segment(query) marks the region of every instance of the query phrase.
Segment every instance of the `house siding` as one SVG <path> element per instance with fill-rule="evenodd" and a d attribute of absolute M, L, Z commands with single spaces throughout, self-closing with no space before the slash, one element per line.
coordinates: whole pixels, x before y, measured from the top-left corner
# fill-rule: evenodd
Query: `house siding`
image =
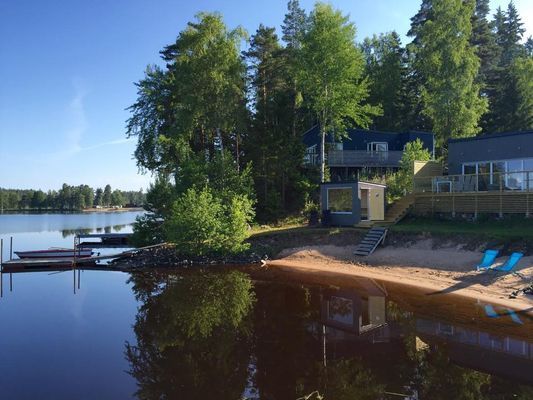
<path fill-rule="evenodd" d="M 403 151 L 406 144 L 417 139 L 421 140 L 425 148 L 432 153 L 434 142 L 434 134 L 427 132 L 418 132 L 414 131 L 397 133 L 398 132 L 387 132 L 370 130 L 354 129 L 348 129 L 347 132 L 348 137 L 343 139 L 343 143 L 342 150 L 367 150 L 367 145 L 372 142 L 384 142 L 388 143 L 388 151 Z M 317 144 L 317 150 L 320 151 L 320 136 L 319 127 L 316 125 L 303 134 L 303 142 L 307 148 Z M 329 144 L 334 143 L 333 136 L 328 134 L 325 141 Z"/>
<path fill-rule="evenodd" d="M 533 158 L 533 131 L 515 132 L 499 134 L 488 136 L 482 136 L 466 139 L 453 139 L 448 141 L 448 174 L 453 175 L 462 174 L 462 164 L 466 163 L 484 161 L 492 161 L 516 159 Z"/>
<path fill-rule="evenodd" d="M 328 189 L 341 188 L 352 188 L 352 209 L 351 213 L 341 214 L 331 213 L 330 218 L 331 225 L 336 226 L 352 226 L 358 224 L 360 221 L 360 203 L 358 186 L 358 182 L 349 182 L 345 183 L 324 183 L 321 187 L 321 196 L 322 212 L 328 209 Z"/>

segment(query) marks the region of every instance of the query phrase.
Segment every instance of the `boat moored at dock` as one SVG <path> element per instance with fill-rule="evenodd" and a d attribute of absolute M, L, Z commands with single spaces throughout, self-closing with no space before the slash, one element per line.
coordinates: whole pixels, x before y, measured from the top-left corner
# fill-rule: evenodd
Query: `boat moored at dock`
<path fill-rule="evenodd" d="M 54 258 L 52 259 L 61 258 L 75 258 L 91 257 L 92 253 L 92 248 L 80 248 L 75 250 L 73 249 L 50 249 L 46 250 L 24 251 L 15 251 L 14 253 L 21 259 L 37 259 Z"/>

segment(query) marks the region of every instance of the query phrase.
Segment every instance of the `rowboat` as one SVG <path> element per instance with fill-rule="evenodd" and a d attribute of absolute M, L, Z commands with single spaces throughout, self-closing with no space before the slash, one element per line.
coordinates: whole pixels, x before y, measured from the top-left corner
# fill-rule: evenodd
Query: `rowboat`
<path fill-rule="evenodd" d="M 92 248 L 74 249 L 50 249 L 46 250 L 26 251 L 15 251 L 15 254 L 21 259 L 36 258 L 34 259 L 51 258 L 64 258 L 62 257 L 73 258 L 90 257 L 92 254 Z"/>

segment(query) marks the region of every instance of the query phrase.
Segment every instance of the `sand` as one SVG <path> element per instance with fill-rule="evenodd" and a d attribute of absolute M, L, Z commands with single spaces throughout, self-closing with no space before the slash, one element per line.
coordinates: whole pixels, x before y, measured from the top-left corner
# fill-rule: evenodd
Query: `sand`
<path fill-rule="evenodd" d="M 533 310 L 533 296 L 520 294 L 517 298 L 509 298 L 512 292 L 525 286 L 533 281 L 533 257 L 523 257 L 515 268 L 516 274 L 475 271 L 474 267 L 481 259 L 482 251 L 468 251 L 454 244 L 436 246 L 431 239 L 411 243 L 406 243 L 404 247 L 387 246 L 378 248 L 371 256 L 365 257 L 353 256 L 354 246 L 335 246 L 331 245 L 302 247 L 283 251 L 278 259 L 268 262 L 267 267 L 302 273 L 347 275 L 373 278 L 388 282 L 394 282 L 425 289 L 427 294 L 436 295 L 450 293 L 486 301 L 521 310 Z M 507 257 L 501 257 L 496 264 L 504 263 Z"/>

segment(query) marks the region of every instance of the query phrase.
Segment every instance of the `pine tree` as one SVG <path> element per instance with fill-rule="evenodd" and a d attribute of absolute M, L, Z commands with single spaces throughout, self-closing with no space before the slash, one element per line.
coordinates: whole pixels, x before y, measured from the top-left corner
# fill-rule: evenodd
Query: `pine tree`
<path fill-rule="evenodd" d="M 471 45 L 475 48 L 476 53 L 480 60 L 480 66 L 478 74 L 476 78 L 476 83 L 480 84 L 480 93 L 488 102 L 488 112 L 483 115 L 480 121 L 480 125 L 483 132 L 490 131 L 492 124 L 493 116 L 490 111 L 494 101 L 496 84 L 499 74 L 498 62 L 500 55 L 500 49 L 496 42 L 496 36 L 492 29 L 493 24 L 488 21 L 487 17 L 490 11 L 489 4 L 489 0 L 476 0 L 476 4 L 474 13 L 472 17 L 472 34 L 470 40 Z"/>
<path fill-rule="evenodd" d="M 286 44 L 288 49 L 299 49 L 301 46 L 301 41 L 305 33 L 307 22 L 307 16 L 304 10 L 300 6 L 298 0 L 289 0 L 287 7 L 287 12 L 285 15 L 282 27 L 282 32 L 283 34 L 282 39 Z"/>
<path fill-rule="evenodd" d="M 413 37 L 413 45 L 418 45 L 420 33 L 422 28 L 426 22 L 432 19 L 433 15 L 433 0 L 422 0 L 422 2 L 419 11 L 410 19 L 411 23 L 410 28 L 407 34 L 408 37 Z"/>
<path fill-rule="evenodd" d="M 298 89 L 297 81 L 299 52 L 301 48 L 301 42 L 308 26 L 308 17 L 304 9 L 301 8 L 298 0 L 288 0 L 287 9 L 282 26 L 283 40 L 286 44 L 284 51 L 287 66 L 286 71 L 288 83 L 288 91 L 290 98 L 292 133 L 295 137 L 307 129 L 313 120 L 309 118 L 309 114 L 302 103 L 302 98 L 301 93 Z"/>
<path fill-rule="evenodd" d="M 531 36 L 529 36 L 524 45 L 526 55 L 530 57 L 533 57 L 533 37 Z"/>
<path fill-rule="evenodd" d="M 426 22 L 432 19 L 433 15 L 433 4 L 431 0 L 422 0 L 419 11 L 411 19 L 411 25 L 409 30 L 407 36 L 413 38 L 411 43 L 406 46 L 407 68 L 407 72 L 403 83 L 402 98 L 402 104 L 404 104 L 404 117 L 406 120 L 406 128 L 416 130 L 432 130 L 431 120 L 423 113 L 422 91 L 425 81 L 421 66 L 419 53 L 420 49 L 420 34 L 422 29 Z"/>
<path fill-rule="evenodd" d="M 482 94 L 486 95 L 490 90 L 487 84 L 494 72 L 498 58 L 499 53 L 494 34 L 491 29 L 491 25 L 487 18 L 490 11 L 489 4 L 489 0 L 477 0 L 474 13 L 472 17 L 472 34 L 470 40 L 471 45 L 475 48 L 476 54 L 480 60 L 479 72 L 475 82 L 482 84 Z"/>
<path fill-rule="evenodd" d="M 401 41 L 398 34 L 393 32 L 367 38 L 363 41 L 362 48 L 366 61 L 366 69 L 365 74 L 369 78 L 370 86 L 370 90 L 368 100 L 370 104 L 381 104 L 383 111 L 383 115 L 375 118 L 372 125 L 374 129 L 381 130 L 398 131 L 406 128 L 408 124 L 405 117 L 404 100 L 405 96 L 402 92 L 407 73 L 407 68 L 405 64 L 405 51 L 401 45 Z"/>
<path fill-rule="evenodd" d="M 287 73 L 288 69 L 287 54 L 281 46 L 274 28 L 268 28 L 261 25 L 250 41 L 250 48 L 244 54 L 249 65 L 249 79 L 252 92 L 252 105 L 253 113 L 248 135 L 244 144 L 246 160 L 251 161 L 254 166 L 253 174 L 258 201 L 257 212 L 258 218 L 262 220 L 272 220 L 278 218 L 285 212 L 296 209 L 302 205 L 303 199 L 300 187 L 303 178 L 300 171 L 303 149 L 298 136 L 292 135 L 292 114 L 285 111 L 292 104 L 292 92 L 291 81 Z"/>
<path fill-rule="evenodd" d="M 510 66 L 516 57 L 523 55 L 523 47 L 520 42 L 521 42 L 525 30 L 522 23 L 517 10 L 512 0 L 508 5 L 507 12 L 506 11 L 503 27 L 503 32 L 500 33 L 500 41 L 502 49 L 501 60 L 500 62 L 502 66 Z"/>
<path fill-rule="evenodd" d="M 498 132 L 512 130 L 522 128 L 516 124 L 519 120 L 516 115 L 520 102 L 520 97 L 516 87 L 517 82 L 512 70 L 514 62 L 519 56 L 523 56 L 526 52 L 525 48 L 520 42 L 524 33 L 523 24 L 514 5 L 511 1 L 505 13 L 499 7 L 493 19 L 493 29 L 500 54 L 494 78 L 491 83 L 493 90 L 490 98 L 491 109 L 488 118 L 487 130 L 490 132 Z"/>
<path fill-rule="evenodd" d="M 433 19 L 425 23 L 420 30 L 420 49 L 418 53 L 421 70 L 425 80 L 422 92 L 424 107 L 424 112 L 432 121 L 438 148 L 445 151 L 447 140 L 451 137 L 465 137 L 472 136 L 479 132 L 478 122 L 482 114 L 486 111 L 487 105 L 486 99 L 482 99 L 479 94 L 479 84 L 474 83 L 479 69 L 479 60 L 475 53 L 475 49 L 469 43 L 472 27 L 471 22 L 474 6 L 473 1 L 453 0 L 432 0 Z"/>

